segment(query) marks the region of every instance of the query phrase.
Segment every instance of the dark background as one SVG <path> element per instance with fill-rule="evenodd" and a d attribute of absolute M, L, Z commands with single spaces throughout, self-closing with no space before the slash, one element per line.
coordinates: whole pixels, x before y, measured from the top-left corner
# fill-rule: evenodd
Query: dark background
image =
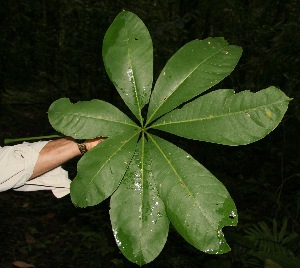
<path fill-rule="evenodd" d="M 277 86 L 293 99 L 281 124 L 270 134 L 262 140 L 247 146 L 231 147 L 177 139 L 175 143 L 190 153 L 224 183 L 234 199 L 239 212 L 239 226 L 224 231 L 232 248 L 230 253 L 218 256 L 207 255 L 198 251 L 188 244 L 171 228 L 167 244 L 158 258 L 145 267 L 263 267 L 265 258 L 257 259 L 254 254 L 262 249 L 261 244 L 266 243 L 266 252 L 272 252 L 274 242 L 282 245 L 285 256 L 291 257 L 299 255 L 300 161 L 299 65 L 300 61 L 300 4 L 298 0 L 192 0 L 116 1 L 66 0 L 36 1 L 0 0 L 0 138 L 2 147 L 4 138 L 18 138 L 55 134 L 47 119 L 47 111 L 50 104 L 59 97 L 67 97 L 74 101 L 98 98 L 112 103 L 122 109 L 126 108 L 105 73 L 101 56 L 102 39 L 107 29 L 117 14 L 124 9 L 135 13 L 144 21 L 153 39 L 154 51 L 154 72 L 156 78 L 167 61 L 179 48 L 190 40 L 221 36 L 230 43 L 243 47 L 243 55 L 238 65 L 231 75 L 215 88 L 233 88 L 237 91 L 250 90 L 254 92 L 272 85 Z M 13 267 L 12 263 L 17 260 L 33 264 L 37 267 L 136 267 L 122 256 L 114 241 L 108 214 L 109 200 L 92 208 L 78 209 L 71 204 L 69 196 L 59 200 L 46 192 L 21 193 L 9 191 L 0 194 L 0 267 Z M 266 230 L 257 223 L 261 221 L 265 223 L 271 235 L 257 235 L 248 232 L 253 224 L 265 234 Z M 65 165 L 72 179 L 76 174 L 76 158 Z M 281 230 L 287 242 L 277 241 L 274 224 Z"/>

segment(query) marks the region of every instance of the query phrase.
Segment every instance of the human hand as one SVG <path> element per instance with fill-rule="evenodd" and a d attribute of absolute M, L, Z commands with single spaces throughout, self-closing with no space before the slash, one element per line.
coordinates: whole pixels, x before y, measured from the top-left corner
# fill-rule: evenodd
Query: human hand
<path fill-rule="evenodd" d="M 85 144 L 88 151 L 94 147 L 101 142 L 105 140 L 106 139 L 102 137 L 98 137 L 98 138 L 91 139 L 84 142 L 84 144 Z"/>

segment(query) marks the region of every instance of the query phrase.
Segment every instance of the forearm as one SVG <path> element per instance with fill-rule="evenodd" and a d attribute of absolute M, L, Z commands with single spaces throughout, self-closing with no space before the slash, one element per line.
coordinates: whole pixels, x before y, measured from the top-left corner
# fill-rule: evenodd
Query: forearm
<path fill-rule="evenodd" d="M 32 179 L 40 175 L 61 165 L 71 159 L 75 157 L 80 155 L 80 152 L 78 148 L 77 144 L 75 140 L 71 138 L 62 138 L 57 140 L 51 141 L 46 144 L 41 151 L 34 169 L 30 179 Z"/>

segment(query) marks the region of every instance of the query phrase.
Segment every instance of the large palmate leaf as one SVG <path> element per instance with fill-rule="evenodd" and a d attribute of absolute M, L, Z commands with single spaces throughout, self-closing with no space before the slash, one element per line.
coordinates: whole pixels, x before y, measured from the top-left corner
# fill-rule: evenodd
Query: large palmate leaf
<path fill-rule="evenodd" d="M 145 157 L 145 140 L 143 137 L 139 143 L 134 157 L 123 179 L 121 184 L 111 198 L 110 207 L 111 207 L 110 214 L 113 231 L 117 244 L 124 255 L 131 261 L 140 265 L 148 263 L 158 256 L 166 242 L 169 228 L 169 221 L 166 215 L 164 204 L 158 194 L 152 171 L 148 161 Z"/>
<path fill-rule="evenodd" d="M 166 207 L 167 214 L 172 224 L 181 235 L 190 243 L 197 248 L 205 252 L 212 253 L 223 253 L 229 251 L 229 247 L 226 242 L 222 232 L 223 226 L 231 226 L 237 224 L 237 212 L 233 201 L 223 184 L 219 181 L 207 170 L 199 163 L 184 151 L 172 144 L 158 137 L 152 135 L 148 135 L 150 144 L 148 150 L 152 164 L 153 175 L 157 182 L 159 193 Z"/>
<path fill-rule="evenodd" d="M 230 89 L 218 90 L 193 99 L 219 82 L 231 73 L 241 56 L 242 49 L 236 46 L 230 45 L 222 38 L 208 38 L 204 40 L 195 40 L 182 47 L 167 63 L 156 83 L 150 99 L 153 71 L 153 57 L 152 42 L 147 29 L 141 20 L 132 13 L 123 11 L 116 18 L 105 35 L 103 46 L 103 59 L 107 73 L 124 101 L 139 121 L 139 126 L 112 104 L 97 100 L 73 104 L 67 99 L 61 99 L 53 103 L 49 109 L 49 120 L 53 127 L 60 132 L 78 139 L 89 139 L 99 136 L 108 138 L 82 157 L 78 164 L 78 173 L 71 185 L 71 201 L 77 206 L 83 207 L 96 205 L 111 195 L 110 210 L 111 223 L 116 242 L 122 253 L 131 261 L 139 265 L 145 264 L 153 260 L 161 251 L 166 241 L 169 228 L 169 220 L 184 239 L 198 249 L 208 253 L 226 253 L 230 248 L 224 238 L 222 230 L 223 226 L 233 226 L 237 224 L 237 213 L 235 205 L 224 185 L 190 155 L 170 142 L 151 134 L 151 129 L 164 131 L 188 138 L 230 145 L 246 144 L 264 137 L 278 125 L 286 111 L 289 99 L 278 88 L 270 87 L 257 93 L 243 92 L 236 94 Z M 142 108 L 149 104 L 146 125 L 142 116 Z M 185 103 L 181 109 L 176 108 Z"/>
<path fill-rule="evenodd" d="M 138 137 L 138 132 L 128 133 L 119 135 L 108 139 L 94 148 L 81 158 L 78 164 L 78 174 L 72 182 L 71 185 L 71 194 L 72 202 L 77 206 L 84 207 L 98 204 L 111 195 L 115 191 L 124 175 L 134 153 Z"/>
<path fill-rule="evenodd" d="M 148 31 L 145 25 L 137 16 L 130 12 L 121 12 L 115 19 L 107 31 L 104 38 L 102 51 L 104 64 L 107 72 L 111 80 L 114 84 L 120 95 L 133 113 L 139 120 L 142 124 L 141 110 L 148 101 L 149 99 L 152 86 L 153 74 L 153 57 L 152 40 Z"/>
<path fill-rule="evenodd" d="M 128 117 L 117 108 L 109 103 L 99 100 L 85 101 L 72 104 L 69 99 L 63 98 L 54 102 L 50 107 L 48 111 L 48 118 L 53 128 L 62 133 L 77 139 L 85 139 L 99 137 L 107 137 L 123 132 L 133 132 L 138 126 Z"/>
<path fill-rule="evenodd" d="M 255 93 L 246 91 L 235 94 L 233 90 L 217 90 L 199 98 L 187 104 L 180 109 L 177 109 L 164 116 L 154 123 L 151 127 L 166 131 L 183 137 L 222 144 L 229 145 L 241 145 L 250 143 L 258 140 L 262 138 L 272 131 L 281 121 L 288 107 L 289 98 L 281 91 L 273 86 Z"/>
<path fill-rule="evenodd" d="M 184 46 L 175 53 L 167 63 L 160 75 L 155 85 L 149 105 L 147 122 L 149 123 L 160 116 L 168 112 L 179 105 L 202 93 L 222 80 L 232 72 L 238 61 L 242 53 L 242 49 L 236 46 L 230 45 L 222 38 L 208 38 L 204 40 L 194 40 Z"/>

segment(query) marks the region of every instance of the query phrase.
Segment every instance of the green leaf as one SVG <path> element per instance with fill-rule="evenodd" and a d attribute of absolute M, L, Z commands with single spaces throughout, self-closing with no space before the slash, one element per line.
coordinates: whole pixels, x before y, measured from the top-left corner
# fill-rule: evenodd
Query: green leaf
<path fill-rule="evenodd" d="M 184 151 L 172 144 L 158 137 L 152 135 L 148 135 L 149 139 L 149 157 L 152 162 L 152 169 L 153 175 L 157 182 L 159 194 L 165 205 L 168 217 L 175 229 L 191 244 L 200 250 L 209 253 L 224 253 L 230 250 L 221 231 L 224 226 L 232 226 L 237 224 L 237 212 L 233 201 L 223 184 L 219 181 L 207 170 L 199 163 Z"/>
<path fill-rule="evenodd" d="M 66 97 L 53 102 L 48 111 L 49 120 L 53 128 L 67 136 L 71 136 L 76 139 L 89 139 L 97 137 L 108 137 L 123 132 L 134 132 L 138 127 L 131 119 L 117 108 L 111 104 L 100 100 L 83 101 L 73 104 Z"/>
<path fill-rule="evenodd" d="M 169 221 L 166 215 L 164 204 L 158 195 L 152 172 L 145 157 L 144 146 L 145 140 L 143 136 L 138 145 L 137 150 L 129 167 L 120 185 L 111 198 L 110 207 L 110 215 L 113 231 L 117 245 L 125 256 L 131 261 L 141 266 L 142 265 L 150 262 L 158 256 L 166 242 L 169 228 Z"/>
<path fill-rule="evenodd" d="M 265 259 L 270 259 L 281 265 L 282 267 L 295 268 L 299 268 L 300 266 L 300 259 L 282 252 L 275 252 L 257 251 L 259 252 L 254 252 L 250 254 L 258 258 L 263 261 L 267 260 Z"/>
<path fill-rule="evenodd" d="M 188 43 L 178 50 L 167 63 L 160 75 L 156 83 L 150 100 L 147 121 L 148 124 L 160 116 L 170 111 L 179 105 L 189 100 L 215 85 L 231 73 L 238 61 L 242 53 L 242 49 L 236 46 L 230 45 L 222 38 L 208 38 L 204 40 L 195 40 Z"/>
<path fill-rule="evenodd" d="M 141 124 L 142 122 L 141 110 L 147 102 L 148 103 L 152 87 L 153 73 L 153 55 L 152 40 L 147 28 L 142 21 L 134 14 L 130 12 L 122 11 L 115 19 L 107 31 L 104 38 L 102 54 L 106 70 L 111 80 L 117 89 L 122 98 L 133 113 L 139 120 Z"/>
<path fill-rule="evenodd" d="M 286 234 L 287 228 L 287 219 L 284 219 L 282 227 L 278 235 L 279 236 L 275 236 L 278 238 L 278 242 L 282 242 L 284 238 L 285 238 L 287 233 Z M 275 219 L 273 221 L 273 227 L 276 223 L 277 226 L 277 223 Z M 277 232 L 277 227 L 276 230 Z"/>
<path fill-rule="evenodd" d="M 135 14 L 123 11 L 116 18 L 105 34 L 102 52 L 105 67 L 108 75 L 126 104 L 139 121 L 137 126 L 132 120 L 111 104 L 98 100 L 73 104 L 67 99 L 61 99 L 53 103 L 49 109 L 49 121 L 57 131 L 77 139 L 88 139 L 101 136 L 109 137 L 85 154 L 78 163 L 78 174 L 71 184 L 71 200 L 77 206 L 83 207 L 97 205 L 112 194 L 110 216 L 116 242 L 122 252 L 130 261 L 142 265 L 150 262 L 160 253 L 166 241 L 170 221 L 178 232 L 191 244 L 198 249 L 208 253 L 224 253 L 230 250 L 223 235 L 222 228 L 226 226 L 233 226 L 237 224 L 237 213 L 235 205 L 224 185 L 199 163 L 183 150 L 160 138 L 148 133 L 150 129 L 166 131 L 183 137 L 231 145 L 247 144 L 262 138 L 279 124 L 287 108 L 289 99 L 278 89 L 271 87 L 257 93 L 245 92 L 236 94 L 231 90 L 221 89 L 188 102 L 218 83 L 231 73 L 240 58 L 242 51 L 240 47 L 230 45 L 222 38 L 208 38 L 202 41 L 196 40 L 185 45 L 169 60 L 159 76 L 150 99 L 153 75 L 153 54 L 152 41 L 146 26 Z M 283 227 L 277 235 L 277 226 L 274 226 L 275 234 L 282 239 L 282 244 L 293 242 L 297 237 L 296 232 L 284 237 Z M 268 239 L 257 245 L 257 247 L 276 249 L 281 249 Z M 262 236 L 263 224 L 248 230 L 249 234 Z M 142 116 L 142 108 L 149 104 L 146 125 Z M 175 109 L 182 104 L 186 104 L 180 109 Z M 268 231 L 267 236 L 273 233 Z"/>
<path fill-rule="evenodd" d="M 78 163 L 78 173 L 74 180 L 72 181 L 70 190 L 72 202 L 77 206 L 82 207 L 97 205 L 112 194 L 117 188 L 125 173 L 135 151 L 139 132 L 132 133 L 124 133 L 115 137 L 109 138 L 92 149 L 83 156 Z"/>
<path fill-rule="evenodd" d="M 262 138 L 272 131 L 281 121 L 288 107 L 289 98 L 281 91 L 273 86 L 255 93 L 249 91 L 245 91 L 235 94 L 233 90 L 222 89 L 207 94 L 187 104 L 180 109 L 177 109 L 164 116 L 155 122 L 152 127 L 158 129 L 177 135 L 182 137 L 228 145 L 241 145 L 250 143 L 258 140 Z"/>

